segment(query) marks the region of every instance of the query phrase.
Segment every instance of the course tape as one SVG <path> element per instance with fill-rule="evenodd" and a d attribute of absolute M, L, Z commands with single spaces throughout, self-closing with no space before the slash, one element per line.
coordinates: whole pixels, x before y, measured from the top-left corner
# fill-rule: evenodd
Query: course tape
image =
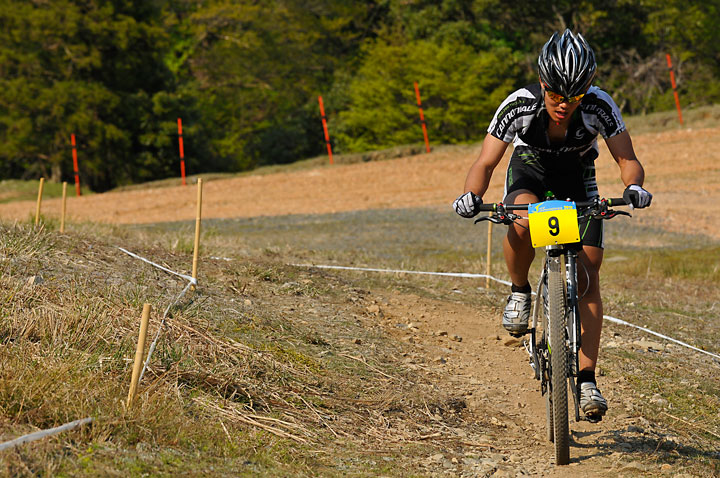
<path fill-rule="evenodd" d="M 0 444 L 0 451 L 14 447 L 25 443 L 30 442 L 76 428 L 83 425 L 91 423 L 94 419 L 91 417 L 78 420 L 50 429 L 34 432 Z"/>
<path fill-rule="evenodd" d="M 678 344 L 701 353 L 706 354 L 716 359 L 720 360 L 720 355 L 715 354 L 701 349 L 693 346 L 681 341 L 653 331 L 644 327 L 638 326 L 620 319 L 615 318 L 610 316 L 604 315 L 603 318 L 611 322 L 632 327 L 653 335 Z"/>
<path fill-rule="evenodd" d="M 148 350 L 148 354 L 138 379 L 138 384 L 140 383 L 146 371 L 162 331 L 163 331 L 169 312 L 174 305 L 178 303 L 191 287 L 197 285 L 197 279 L 183 274 L 178 273 L 131 252 L 121 247 L 117 247 L 123 252 L 142 261 L 171 274 L 182 278 L 188 281 L 188 283 L 178 296 L 168 305 L 164 312 L 160 325 L 157 330 L 156 335 Z"/>
<path fill-rule="evenodd" d="M 170 310 L 187 292 L 194 283 L 189 282 L 186 286 L 182 291 L 167 308 L 166 308 L 159 326 L 154 339 L 149 348 L 147 358 L 143 365 L 141 372 L 138 379 L 138 384 L 140 383 L 148 366 L 157 343 L 159 339 L 161 333 L 165 325 L 168 314 Z"/>
<path fill-rule="evenodd" d="M 432 272 L 384 269 L 355 267 L 324 265 L 302 264 L 292 264 L 293 266 L 302 267 L 309 267 L 321 269 L 332 269 L 362 271 L 373 272 L 398 273 L 427 275 L 456 277 L 473 278 L 488 278 L 499 283 L 506 285 L 513 285 L 509 282 L 484 274 L 458 273 Z M 693 350 L 710 356 L 716 359 L 720 360 L 720 355 L 703 350 L 681 341 L 653 331 L 651 330 L 611 316 L 604 315 L 603 318 L 614 323 L 631 327 L 680 345 Z"/>
<path fill-rule="evenodd" d="M 140 256 L 129 251 L 121 247 L 118 247 L 121 251 L 131 256 L 147 263 L 168 273 L 178 276 L 187 280 L 193 285 L 197 285 L 197 279 L 190 276 L 178 273 L 160 265 Z"/>
<path fill-rule="evenodd" d="M 339 266 L 325 265 L 301 264 L 292 264 L 293 266 L 302 267 L 312 267 L 322 269 L 336 269 L 361 271 L 378 272 L 397 273 L 438 276 L 473 278 L 487 278 L 506 285 L 512 285 L 511 282 L 506 281 L 484 274 L 460 273 L 436 272 L 415 271 L 382 269 Z"/>

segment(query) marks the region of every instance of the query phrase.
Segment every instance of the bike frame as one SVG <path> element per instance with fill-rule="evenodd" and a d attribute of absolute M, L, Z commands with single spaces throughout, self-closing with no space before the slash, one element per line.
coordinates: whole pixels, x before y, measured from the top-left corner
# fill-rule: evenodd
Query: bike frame
<path fill-rule="evenodd" d="M 537 334 L 540 312 L 545 307 L 544 300 L 544 290 L 547 286 L 548 262 L 551 258 L 559 258 L 562 262 L 566 271 L 565 290 L 565 312 L 564 317 L 568 349 L 568 368 L 566 374 L 573 397 L 576 421 L 587 420 L 587 417 L 580 417 L 579 410 L 579 399 L 576 391 L 575 380 L 579 371 L 579 352 L 582 344 L 581 339 L 581 325 L 577 284 L 578 249 L 565 245 L 553 245 L 545 247 L 546 256 L 540 278 L 536 290 L 536 298 L 533 309 L 532 324 L 530 331 L 530 339 L 525 348 L 531 356 L 531 365 L 535 372 L 535 378 L 541 381 L 541 391 L 544 396 L 548 391 L 549 378 L 547 372 L 549 357 L 546 340 L 544 337 L 538 347 Z"/>

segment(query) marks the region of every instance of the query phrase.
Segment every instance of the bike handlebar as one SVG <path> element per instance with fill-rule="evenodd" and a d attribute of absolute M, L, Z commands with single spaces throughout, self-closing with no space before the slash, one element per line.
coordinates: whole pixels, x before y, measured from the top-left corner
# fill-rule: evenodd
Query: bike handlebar
<path fill-rule="evenodd" d="M 497 206 L 500 205 L 507 211 L 528 210 L 529 204 L 513 204 L 491 203 L 484 203 L 478 206 L 478 211 L 493 212 L 497 212 Z M 609 198 L 607 199 L 601 199 L 598 201 L 606 201 L 608 206 L 607 207 L 628 205 L 624 198 Z M 597 199 L 581 201 L 576 201 L 576 206 L 579 208 L 584 208 L 591 207 L 597 204 Z"/>

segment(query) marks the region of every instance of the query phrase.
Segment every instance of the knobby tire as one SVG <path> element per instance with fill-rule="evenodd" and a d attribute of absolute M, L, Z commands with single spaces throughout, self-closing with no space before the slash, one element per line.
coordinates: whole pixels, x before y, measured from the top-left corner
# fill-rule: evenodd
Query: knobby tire
<path fill-rule="evenodd" d="M 542 310 L 542 324 L 541 345 L 540 350 L 543 355 L 542 361 L 545 365 L 542 369 L 543 376 L 540 378 L 544 383 L 549 380 L 549 376 L 545 377 L 549 372 L 546 360 L 547 356 L 546 353 L 548 349 L 549 319 L 547 297 L 547 277 L 541 284 L 537 293 L 541 296 Z M 545 395 L 546 419 L 546 437 L 549 442 L 554 442 L 553 416 L 551 388 L 548 383 Z"/>
<path fill-rule="evenodd" d="M 553 414 L 551 394 L 549 389 L 545 396 L 546 414 L 546 437 L 549 442 L 554 442 L 554 435 Z"/>
<path fill-rule="evenodd" d="M 556 461 L 556 465 L 565 465 L 569 463 L 569 440 L 567 372 L 568 368 L 568 350 L 566 338 L 566 331 L 565 310 L 566 306 L 565 295 L 565 273 L 564 256 L 548 258 L 548 284 L 549 320 L 550 367 L 551 373 L 550 382 L 552 409 L 552 419 Z"/>

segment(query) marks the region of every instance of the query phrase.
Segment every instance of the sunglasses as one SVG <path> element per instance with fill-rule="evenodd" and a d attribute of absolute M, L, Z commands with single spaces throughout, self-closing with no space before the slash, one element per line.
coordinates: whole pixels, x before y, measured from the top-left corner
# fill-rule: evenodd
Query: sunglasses
<path fill-rule="evenodd" d="M 569 104 L 573 104 L 581 101 L 585 94 L 585 93 L 578 95 L 570 97 L 566 97 L 557 93 L 550 91 L 545 83 L 542 83 L 546 92 L 551 100 L 559 104 L 566 102 Z"/>

